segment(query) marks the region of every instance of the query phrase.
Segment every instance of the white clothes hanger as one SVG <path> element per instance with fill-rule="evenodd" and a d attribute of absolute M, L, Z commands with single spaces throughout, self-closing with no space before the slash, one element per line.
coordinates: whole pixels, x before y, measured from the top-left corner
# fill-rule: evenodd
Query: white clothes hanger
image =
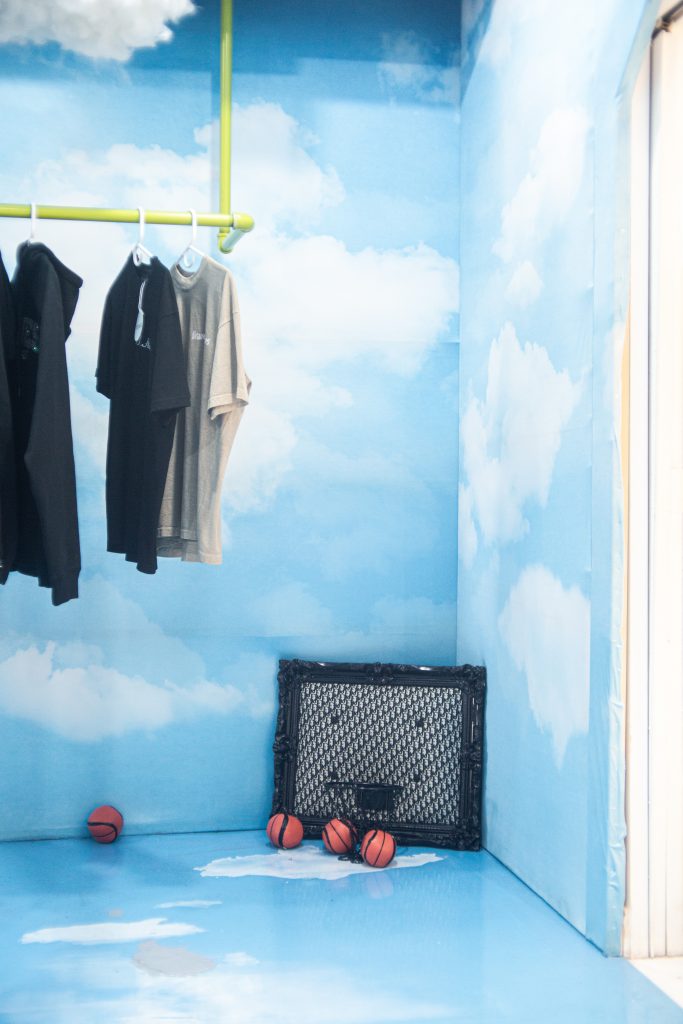
<path fill-rule="evenodd" d="M 177 265 L 181 266 L 187 270 L 191 270 L 195 265 L 195 257 L 199 256 L 200 262 L 204 257 L 204 253 L 196 246 L 197 232 L 197 215 L 195 209 L 190 209 L 192 229 L 192 236 L 190 241 L 177 260 Z"/>
<path fill-rule="evenodd" d="M 133 247 L 132 252 L 133 261 L 137 267 L 142 263 L 149 265 L 154 255 L 143 245 L 145 226 L 145 216 L 143 207 L 138 207 L 139 215 L 139 234 L 138 239 Z"/>
<path fill-rule="evenodd" d="M 29 244 L 35 242 L 36 227 L 37 221 L 37 207 L 35 203 L 30 203 L 30 232 L 28 240 L 27 240 Z"/>

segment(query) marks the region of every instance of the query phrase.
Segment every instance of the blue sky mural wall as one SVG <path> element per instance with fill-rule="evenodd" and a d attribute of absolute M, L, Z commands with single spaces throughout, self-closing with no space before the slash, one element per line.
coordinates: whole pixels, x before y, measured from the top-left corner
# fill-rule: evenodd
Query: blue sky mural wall
<path fill-rule="evenodd" d="M 229 258 L 240 296 L 245 364 L 254 386 L 227 471 L 223 502 L 223 565 L 219 567 L 163 562 L 156 577 L 144 576 L 106 549 L 103 497 L 108 405 L 94 390 L 94 372 L 103 299 L 136 237 L 135 227 L 40 222 L 38 236 L 85 280 L 68 348 L 83 563 L 80 599 L 55 609 L 33 580 L 13 575 L 0 597 L 0 839 L 81 834 L 84 813 L 103 800 L 122 807 L 130 832 L 262 827 L 270 804 L 277 661 L 280 656 L 443 663 L 455 662 L 458 420 L 458 11 L 449 0 L 425 5 L 414 0 L 319 4 L 314 0 L 236 0 L 234 15 L 233 205 L 254 215 L 258 228 Z M 219 4 L 152 0 L 134 14 L 130 6 L 61 3 L 5 3 L 0 24 L 0 91 L 4 113 L 0 192 L 6 201 L 207 210 L 217 205 Z M 188 241 L 189 229 L 148 228 L 145 241 L 168 265 Z M 0 245 L 10 268 L 28 222 L 1 222 Z M 201 244 L 216 255 L 214 230 L 200 231 Z"/>
<path fill-rule="evenodd" d="M 557 4 L 544 0 L 464 0 L 462 33 L 461 206 L 461 462 L 459 512 L 458 658 L 488 665 L 486 846 L 604 950 L 619 952 L 625 881 L 624 842 L 621 658 L 623 545 L 619 439 L 621 358 L 626 320 L 624 225 L 625 159 L 629 87 L 654 23 L 656 4 L 625 0 Z"/>
<path fill-rule="evenodd" d="M 254 387 L 228 469 L 223 501 L 224 558 L 221 568 L 166 562 L 152 579 L 105 551 L 104 482 L 107 406 L 94 390 L 94 365 L 103 299 L 137 233 L 122 226 L 40 224 L 40 236 L 86 280 L 68 347 L 84 567 L 80 600 L 55 610 L 31 580 L 14 577 L 0 597 L 0 838 L 78 834 L 85 809 L 105 799 L 122 805 L 131 831 L 260 827 L 268 806 L 278 657 L 486 663 L 488 676 L 485 844 L 583 932 L 612 953 L 618 949 L 625 875 L 620 637 L 622 561 L 618 378 L 626 312 L 620 239 L 620 152 L 629 79 L 655 18 L 652 0 L 555 5 L 549 0 L 346 2 L 235 0 L 234 205 L 255 215 L 258 229 L 228 258 L 240 291 L 246 365 Z M 6 140 L 0 182 L 6 200 L 207 209 L 216 205 L 219 5 L 152 0 L 136 18 L 84 3 L 50 4 L 51 20 L 17 0 L 6 5 L 0 27 L 0 76 Z M 148 229 L 148 243 L 168 264 L 187 242 L 187 230 Z M 27 224 L 0 223 L 0 246 L 10 262 Z"/>

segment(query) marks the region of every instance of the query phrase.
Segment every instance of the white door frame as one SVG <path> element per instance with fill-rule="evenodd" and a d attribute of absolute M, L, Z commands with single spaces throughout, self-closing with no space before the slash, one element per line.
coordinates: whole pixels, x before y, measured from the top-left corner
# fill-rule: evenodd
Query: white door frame
<path fill-rule="evenodd" d="M 626 760 L 627 876 L 623 950 L 628 957 L 683 955 L 683 145 L 680 131 L 671 130 L 683 110 L 683 21 L 678 21 L 669 33 L 660 33 L 649 50 L 632 99 L 631 166 L 631 283 L 629 365 L 624 395 L 628 403 L 628 457 L 625 465 L 627 570 L 626 663 Z"/>
<path fill-rule="evenodd" d="M 626 619 L 626 823 L 626 900 L 623 935 L 623 954 L 629 957 L 649 957 L 649 664 L 649 317 L 650 47 L 635 85 L 631 107 L 630 184 L 630 316 L 628 340 L 628 369 L 623 398 L 628 404 L 628 437 L 621 440 L 627 445 L 625 472 Z"/>

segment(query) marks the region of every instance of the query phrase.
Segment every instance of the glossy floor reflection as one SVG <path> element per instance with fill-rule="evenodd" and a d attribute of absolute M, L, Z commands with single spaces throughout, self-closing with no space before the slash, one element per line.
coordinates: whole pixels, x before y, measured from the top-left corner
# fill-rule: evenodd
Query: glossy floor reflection
<path fill-rule="evenodd" d="M 0 844 L 0 1021 L 66 1024 L 179 1021 L 246 1024 L 387 1024 L 391 1022 L 516 1022 L 665 1024 L 683 1021 L 683 1012 L 626 961 L 606 959 L 489 855 L 403 849 L 394 867 L 382 872 L 349 864 L 323 853 L 320 844 L 308 843 L 290 854 L 274 852 L 261 833 L 125 837 L 109 848 L 84 840 Z"/>

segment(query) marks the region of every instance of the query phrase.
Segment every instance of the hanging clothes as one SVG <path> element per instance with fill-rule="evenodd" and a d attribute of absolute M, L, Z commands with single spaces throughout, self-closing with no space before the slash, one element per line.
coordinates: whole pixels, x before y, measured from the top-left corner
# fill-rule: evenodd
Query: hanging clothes
<path fill-rule="evenodd" d="M 249 398 L 251 383 L 244 369 L 242 358 L 239 308 L 234 281 L 227 268 L 205 255 L 196 273 L 186 273 L 178 263 L 171 268 L 171 275 L 178 306 L 192 404 L 179 415 L 159 519 L 157 551 L 160 556 L 180 558 L 187 561 L 220 564 L 222 559 L 220 502 L 223 478 L 236 433 Z"/>
<path fill-rule="evenodd" d="M 154 256 L 149 263 L 135 263 L 132 253 L 107 295 L 103 316 L 97 368 L 97 390 L 110 400 L 109 430 L 106 473 L 107 551 L 125 554 L 126 560 L 135 562 L 139 571 L 152 574 L 157 571 L 156 532 L 178 410 L 190 404 L 177 304 L 169 271 Z"/>
<path fill-rule="evenodd" d="M 9 375 L 17 477 L 17 546 L 11 569 L 37 577 L 40 585 L 52 589 L 52 604 L 59 605 L 78 596 L 78 579 L 81 567 L 68 375 L 65 347 L 83 279 L 66 267 L 43 243 L 24 243 L 19 248 L 12 286 L 15 298 L 17 334 Z"/>
<path fill-rule="evenodd" d="M 16 322 L 14 297 L 7 272 L 0 254 L 0 585 L 6 582 L 15 557 L 17 540 L 17 515 L 16 470 L 9 378 L 10 365 L 14 355 L 16 339 Z"/>

